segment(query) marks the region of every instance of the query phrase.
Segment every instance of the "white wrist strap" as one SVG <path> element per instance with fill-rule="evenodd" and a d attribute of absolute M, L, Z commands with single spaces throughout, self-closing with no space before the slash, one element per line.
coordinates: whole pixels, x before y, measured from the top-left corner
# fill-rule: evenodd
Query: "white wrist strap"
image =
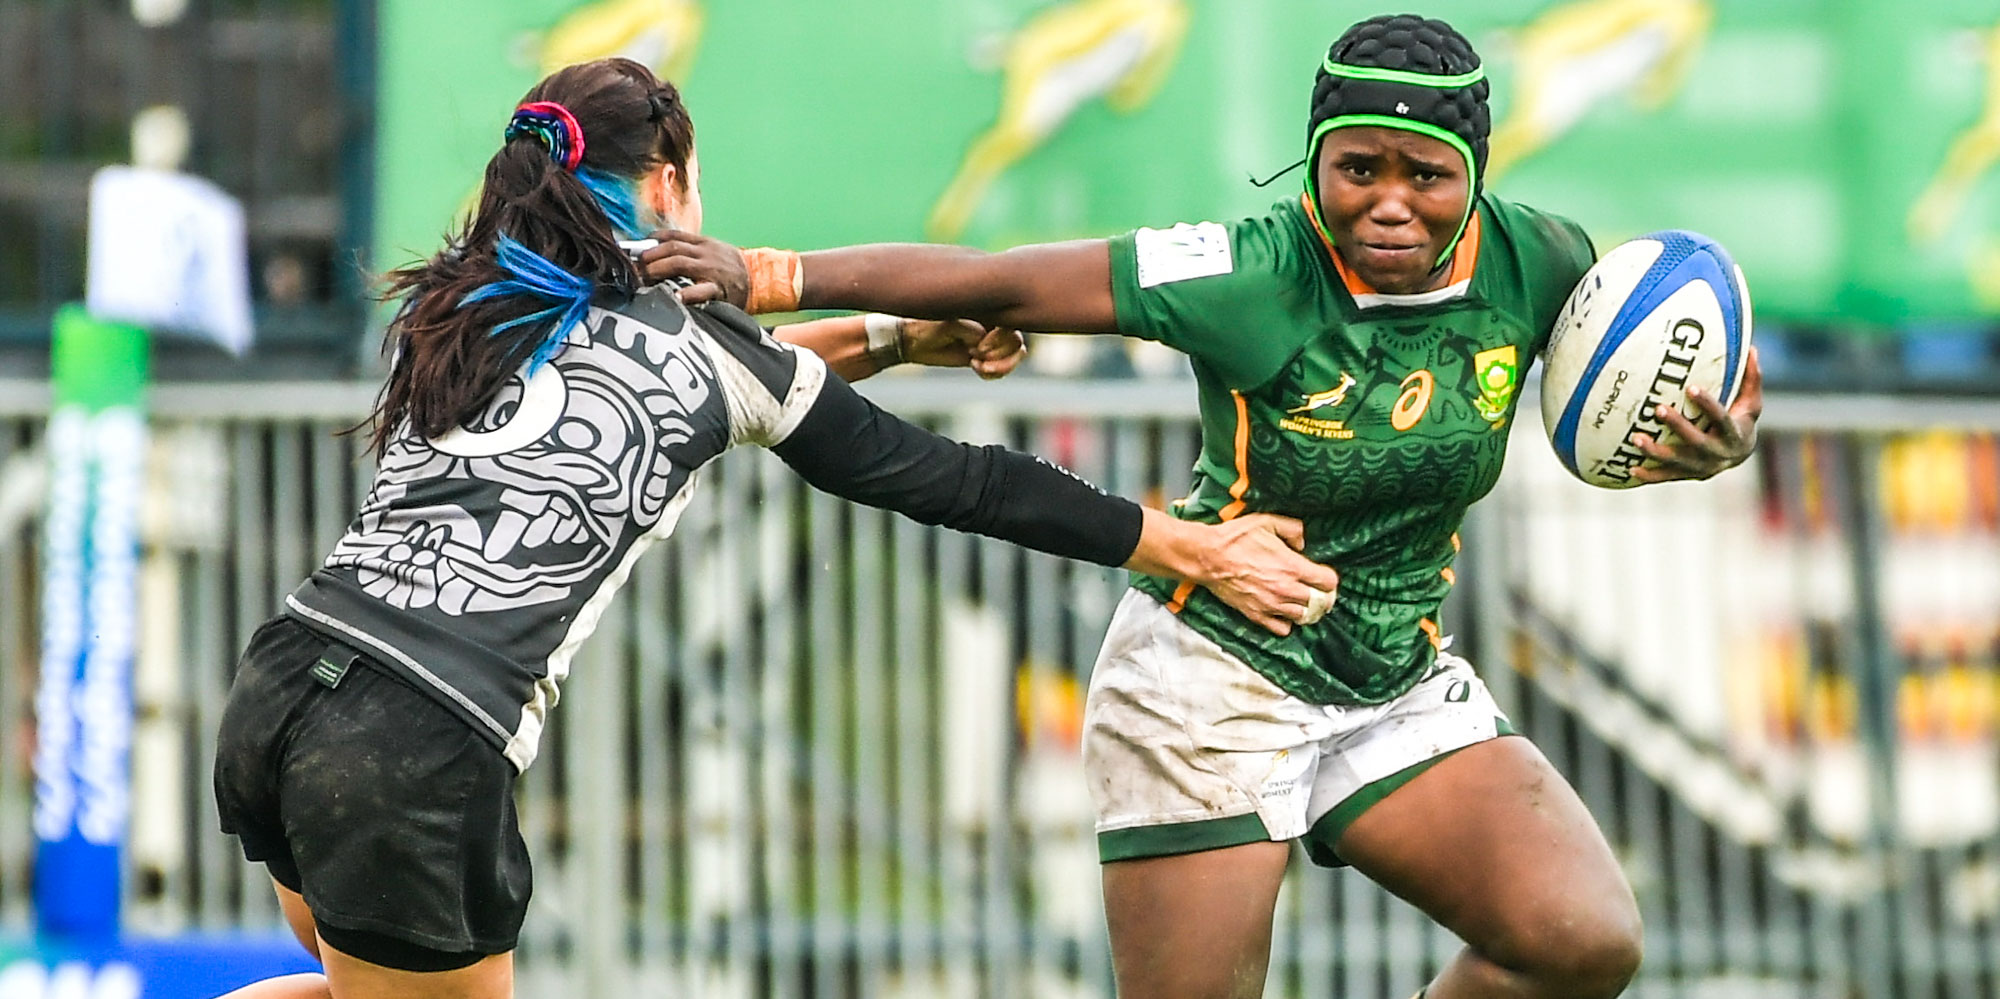
<path fill-rule="evenodd" d="M 905 361 L 903 338 L 905 320 L 900 317 L 879 313 L 869 313 L 864 318 L 864 327 L 866 334 L 866 353 L 878 370 L 893 366 Z"/>

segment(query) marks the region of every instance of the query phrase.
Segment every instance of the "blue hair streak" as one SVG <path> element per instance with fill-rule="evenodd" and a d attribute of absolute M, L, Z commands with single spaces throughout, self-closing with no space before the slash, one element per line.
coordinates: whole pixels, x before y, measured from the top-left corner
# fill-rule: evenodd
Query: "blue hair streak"
<path fill-rule="evenodd" d="M 594 168 L 586 168 L 575 170 L 575 175 L 592 196 L 611 223 L 618 239 L 637 239 L 646 234 L 640 231 L 634 182 Z"/>
<path fill-rule="evenodd" d="M 515 326 L 555 318 L 556 322 L 529 359 L 528 370 L 531 375 L 556 354 L 570 331 L 582 323 L 587 314 L 596 290 L 593 282 L 571 273 L 502 232 L 498 238 L 496 257 L 499 266 L 513 277 L 488 283 L 472 291 L 460 303 L 460 307 L 507 295 L 526 295 L 553 303 L 545 308 L 495 326 L 488 335 L 497 335 Z"/>

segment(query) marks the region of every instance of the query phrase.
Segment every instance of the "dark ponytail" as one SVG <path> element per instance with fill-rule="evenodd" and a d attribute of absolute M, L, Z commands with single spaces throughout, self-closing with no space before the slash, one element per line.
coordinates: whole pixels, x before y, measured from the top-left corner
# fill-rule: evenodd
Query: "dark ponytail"
<path fill-rule="evenodd" d="M 385 350 L 393 352 L 391 371 L 366 425 L 378 458 L 406 424 L 423 438 L 437 437 L 476 415 L 522 365 L 547 359 L 587 304 L 621 305 L 635 293 L 639 275 L 617 240 L 641 236 L 634 200 L 637 181 L 669 162 L 684 185 L 693 144 L 692 122 L 675 88 L 635 61 L 608 59 L 567 67 L 545 78 L 525 95 L 500 149 L 488 162 L 476 212 L 434 257 L 387 274 L 384 299 L 402 302 L 385 335 Z"/>

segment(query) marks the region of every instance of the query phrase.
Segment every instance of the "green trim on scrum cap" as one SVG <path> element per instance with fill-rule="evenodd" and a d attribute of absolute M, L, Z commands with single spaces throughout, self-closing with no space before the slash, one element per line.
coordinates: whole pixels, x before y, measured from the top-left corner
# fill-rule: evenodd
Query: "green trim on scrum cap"
<path fill-rule="evenodd" d="M 1374 126 L 1403 129 L 1443 141 L 1459 152 L 1464 159 L 1468 177 L 1468 198 L 1465 212 L 1454 235 L 1432 267 L 1440 266 L 1450 259 L 1463 236 L 1475 209 L 1478 185 L 1474 157 L 1470 146 L 1458 135 L 1430 123 L 1378 114 L 1354 114 L 1333 117 L 1323 122 L 1314 130 L 1308 144 L 1308 157 L 1305 185 L 1316 206 L 1322 203 L 1316 187 L 1317 165 L 1316 159 L 1320 143 L 1326 133 L 1341 127 Z"/>
<path fill-rule="evenodd" d="M 1482 66 L 1468 72 L 1454 75 L 1431 74 L 1419 72 L 1372 67 L 1354 66 L 1335 62 L 1329 56 L 1322 65 L 1328 74 L 1347 78 L 1391 82 L 1442 89 L 1459 88 L 1472 85 L 1485 78 Z"/>

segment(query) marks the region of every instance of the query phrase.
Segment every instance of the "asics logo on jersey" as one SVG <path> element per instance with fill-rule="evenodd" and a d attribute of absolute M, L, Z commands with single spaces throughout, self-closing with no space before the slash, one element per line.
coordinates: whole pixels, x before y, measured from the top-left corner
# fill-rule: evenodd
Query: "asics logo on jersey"
<path fill-rule="evenodd" d="M 1391 411 L 1391 424 L 1398 432 L 1405 432 L 1415 426 L 1428 409 L 1436 384 L 1435 376 L 1427 369 L 1420 369 L 1405 377 L 1399 385 L 1401 391 Z"/>

